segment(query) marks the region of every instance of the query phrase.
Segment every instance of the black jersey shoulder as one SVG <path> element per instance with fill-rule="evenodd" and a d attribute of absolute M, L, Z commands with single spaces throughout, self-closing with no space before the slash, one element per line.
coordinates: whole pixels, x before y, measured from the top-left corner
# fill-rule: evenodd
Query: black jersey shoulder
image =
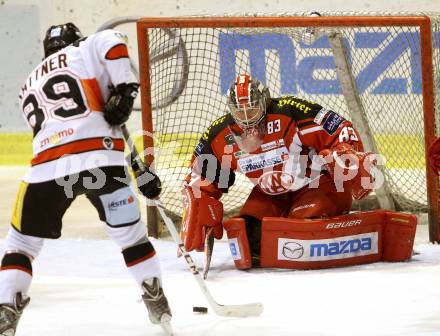
<path fill-rule="evenodd" d="M 323 107 L 317 103 L 291 95 L 271 99 L 271 104 L 267 113 L 280 114 L 286 115 L 292 117 L 296 121 L 301 121 L 306 119 L 315 118 L 317 114 L 321 111 Z"/>
<path fill-rule="evenodd" d="M 234 185 L 235 177 L 235 172 L 231 169 L 223 169 L 218 158 L 215 162 L 215 167 L 212 166 L 213 161 L 210 161 L 211 165 L 207 164 L 209 163 L 205 155 L 214 155 L 210 157 L 215 157 L 211 146 L 211 142 L 227 127 L 233 124 L 234 120 L 230 114 L 226 114 L 215 120 L 204 132 L 195 148 L 194 153 L 195 160 L 198 162 L 196 166 L 199 170 L 200 175 L 206 179 L 217 185 L 217 186 L 222 192 L 227 193 L 230 186 Z"/>
<path fill-rule="evenodd" d="M 205 141 L 210 142 L 224 129 L 235 122 L 234 121 L 232 117 L 229 113 L 224 115 L 212 122 L 210 126 L 206 129 L 201 138 L 201 140 Z"/>
<path fill-rule="evenodd" d="M 195 148 L 194 153 L 196 157 L 203 154 L 212 154 L 213 152 L 211 146 L 212 142 L 220 132 L 230 125 L 231 125 L 235 122 L 230 114 L 226 114 L 212 122 L 210 126 L 208 126 L 200 138 L 198 143 Z"/>

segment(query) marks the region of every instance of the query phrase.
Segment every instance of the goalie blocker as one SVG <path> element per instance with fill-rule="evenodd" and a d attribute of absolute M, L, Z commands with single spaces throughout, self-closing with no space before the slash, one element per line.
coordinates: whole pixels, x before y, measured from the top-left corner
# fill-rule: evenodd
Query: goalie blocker
<path fill-rule="evenodd" d="M 409 260 L 412 253 L 418 218 L 414 215 L 383 210 L 377 210 L 350 214 L 326 219 L 313 220 L 267 217 L 262 219 L 262 230 L 260 263 L 261 267 L 271 267 L 293 269 L 315 269 L 362 264 L 380 261 L 396 262 Z M 236 267 L 240 269 L 247 269 L 252 267 L 249 243 L 246 235 L 245 222 L 243 218 L 233 218 L 224 222 L 224 228 L 226 229 L 230 248 Z"/>

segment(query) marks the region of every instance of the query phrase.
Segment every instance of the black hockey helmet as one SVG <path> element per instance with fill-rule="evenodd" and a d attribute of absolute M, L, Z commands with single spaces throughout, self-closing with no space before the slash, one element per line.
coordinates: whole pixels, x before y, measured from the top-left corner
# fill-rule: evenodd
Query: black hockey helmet
<path fill-rule="evenodd" d="M 54 53 L 84 37 L 80 31 L 73 23 L 69 22 L 64 24 L 51 26 L 47 31 L 43 42 L 45 58 Z"/>

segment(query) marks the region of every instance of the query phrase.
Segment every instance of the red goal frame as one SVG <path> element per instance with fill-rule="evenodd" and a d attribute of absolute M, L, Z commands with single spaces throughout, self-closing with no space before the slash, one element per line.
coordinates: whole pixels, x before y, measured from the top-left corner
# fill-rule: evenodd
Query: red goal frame
<path fill-rule="evenodd" d="M 193 28 L 268 27 L 333 27 L 337 26 L 341 27 L 396 26 L 414 26 L 420 28 L 420 41 L 422 76 L 422 87 L 424 122 L 425 150 L 425 158 L 428 163 L 427 150 L 436 138 L 435 108 L 433 70 L 433 59 L 431 21 L 428 16 L 335 16 L 305 17 L 301 16 L 259 17 L 247 16 L 249 17 L 180 17 L 142 18 L 137 23 L 137 31 L 140 75 L 141 93 L 142 126 L 145 131 L 153 133 L 153 120 L 151 96 L 150 92 L 149 47 L 147 30 L 151 28 Z M 439 179 L 433 170 L 427 164 L 426 169 L 429 227 L 429 238 L 431 242 L 440 243 L 439 202 Z M 143 142 L 145 148 L 153 148 L 153 138 L 144 135 Z M 149 225 L 150 235 L 157 237 L 158 233 L 157 228 Z M 154 158 L 150 155 L 144 159 L 150 164 Z M 150 217 L 155 215 L 151 208 L 147 211 Z"/>

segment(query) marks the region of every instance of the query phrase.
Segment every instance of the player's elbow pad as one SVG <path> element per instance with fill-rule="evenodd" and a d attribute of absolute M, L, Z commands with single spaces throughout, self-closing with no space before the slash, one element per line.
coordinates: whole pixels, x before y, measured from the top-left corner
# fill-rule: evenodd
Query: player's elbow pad
<path fill-rule="evenodd" d="M 137 96 L 139 88 L 139 83 L 121 83 L 115 87 L 111 88 L 111 94 L 104 106 L 104 117 L 107 122 L 112 126 L 117 125 L 121 125 L 127 121 L 131 113 L 134 101 Z"/>
<path fill-rule="evenodd" d="M 191 187 L 185 187 L 182 191 L 183 211 L 182 220 L 181 237 L 188 252 L 189 251 L 194 250 L 203 251 L 206 232 L 209 227 L 214 227 L 214 237 L 221 240 L 223 233 L 222 221 L 223 215 L 223 204 L 215 198 L 202 191 L 195 192 Z"/>

